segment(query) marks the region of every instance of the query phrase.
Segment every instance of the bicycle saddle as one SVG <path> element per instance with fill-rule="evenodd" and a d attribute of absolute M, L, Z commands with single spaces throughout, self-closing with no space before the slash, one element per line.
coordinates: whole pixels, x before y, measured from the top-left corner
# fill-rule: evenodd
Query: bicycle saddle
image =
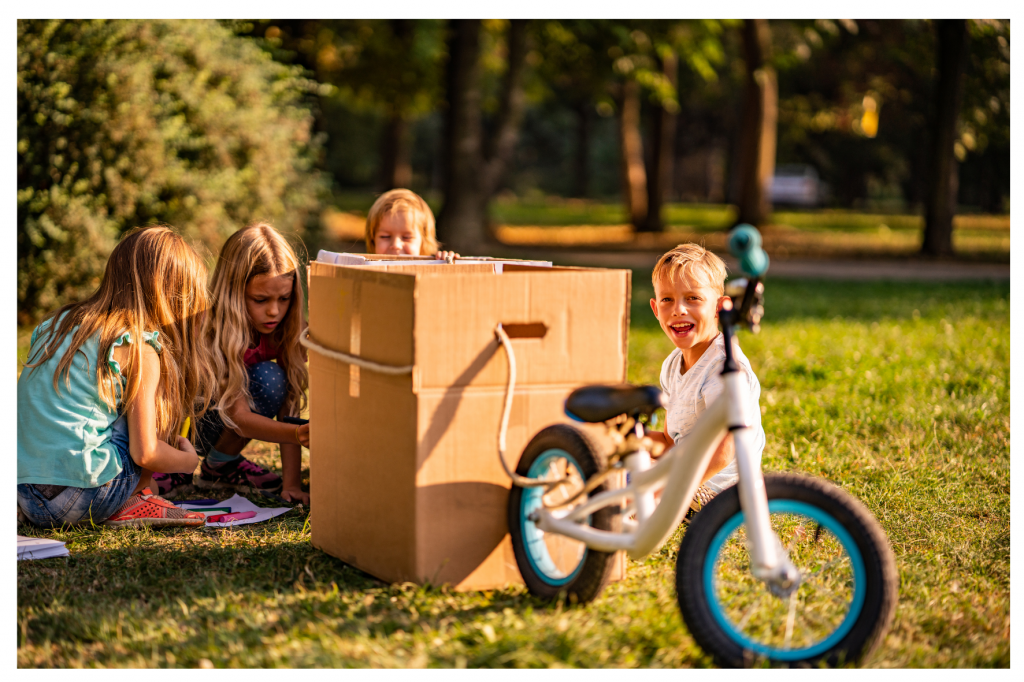
<path fill-rule="evenodd" d="M 625 413 L 632 415 L 645 414 L 649 415 L 659 408 L 664 407 L 662 392 L 655 386 L 636 386 L 624 384 L 616 386 L 598 385 L 587 386 L 574 390 L 565 401 L 565 411 L 568 416 L 578 421 L 590 423 L 603 422 Z"/>

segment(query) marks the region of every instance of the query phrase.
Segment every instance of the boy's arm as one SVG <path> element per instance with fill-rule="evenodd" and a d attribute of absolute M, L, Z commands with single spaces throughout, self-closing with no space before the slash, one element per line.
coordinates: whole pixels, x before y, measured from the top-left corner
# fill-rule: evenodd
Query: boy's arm
<path fill-rule="evenodd" d="M 732 435 L 727 433 L 720 442 L 708 465 L 702 477 L 701 484 L 707 481 L 731 463 L 735 456 L 735 452 Z"/>

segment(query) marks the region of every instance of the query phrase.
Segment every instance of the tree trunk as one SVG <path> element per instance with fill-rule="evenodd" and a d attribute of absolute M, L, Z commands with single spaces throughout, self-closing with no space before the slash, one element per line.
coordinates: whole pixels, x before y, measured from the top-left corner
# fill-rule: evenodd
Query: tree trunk
<path fill-rule="evenodd" d="M 527 21 L 511 21 L 508 36 L 508 67 L 502 86 L 500 113 L 493 136 L 484 143 L 481 110 L 480 63 L 480 20 L 451 20 L 448 45 L 449 59 L 446 78 L 448 108 L 445 123 L 445 147 L 444 204 L 438 218 L 438 236 L 451 247 L 464 252 L 478 252 L 486 248 L 489 238 L 486 210 L 491 197 L 499 186 L 514 150 L 525 101 L 522 85 L 523 72 L 527 50 Z"/>
<path fill-rule="evenodd" d="M 379 181 L 382 191 L 408 187 L 411 182 L 412 171 L 411 166 L 411 131 L 406 113 L 408 102 L 404 99 L 392 102 L 387 120 L 382 132 L 381 148 L 382 160 Z M 411 58 L 412 42 L 414 35 L 414 25 L 412 20 L 402 19 L 389 20 L 396 50 L 407 58 Z"/>
<path fill-rule="evenodd" d="M 381 176 L 379 181 L 382 191 L 386 191 L 396 188 L 406 188 L 410 185 L 412 176 L 411 161 L 411 149 L 410 132 L 408 122 L 400 111 L 394 111 L 389 117 L 383 132 L 383 141 Z"/>
<path fill-rule="evenodd" d="M 965 20 L 936 20 L 938 81 L 935 93 L 936 117 L 930 153 L 926 194 L 925 225 L 921 253 L 936 256 L 953 255 L 952 235 L 957 193 L 957 163 L 954 156 L 954 145 L 962 92 L 962 81 L 967 51 L 967 26 Z"/>
<path fill-rule="evenodd" d="M 449 246 L 468 251 L 478 249 L 484 243 L 483 204 L 480 179 L 481 148 L 479 37 L 481 25 L 479 20 L 450 20 L 448 31 L 448 62 L 446 68 L 446 91 L 447 107 L 445 119 L 444 146 L 445 167 L 443 183 L 444 203 L 437 220 L 438 238 Z"/>
<path fill-rule="evenodd" d="M 647 187 L 648 193 L 648 209 L 643 231 L 652 232 L 663 232 L 665 227 L 661 216 L 663 203 L 673 187 L 673 176 L 677 114 L 661 106 L 656 106 L 654 113 L 654 121 L 652 139 L 652 153 L 651 173 L 648 177 Z M 673 53 L 668 53 L 662 60 L 662 71 L 674 88 L 677 83 L 677 56 Z"/>
<path fill-rule="evenodd" d="M 573 195 L 578 198 L 584 198 L 588 195 L 590 182 L 589 167 L 589 154 L 591 127 L 590 102 L 582 99 L 575 107 L 577 122 L 577 142 L 575 151 L 573 175 Z"/>
<path fill-rule="evenodd" d="M 646 177 L 640 128 L 640 110 L 639 83 L 628 78 L 621 86 L 621 102 L 619 118 L 621 162 L 625 204 L 631 225 L 638 231 L 642 230 L 647 217 L 647 204 Z"/>
<path fill-rule="evenodd" d="M 498 188 L 513 154 L 524 110 L 525 98 L 522 85 L 527 50 L 527 20 L 510 20 L 507 42 L 508 67 L 503 80 L 498 118 L 493 137 L 488 139 L 485 151 L 482 186 L 485 206 Z"/>
<path fill-rule="evenodd" d="M 768 222 L 771 211 L 769 188 L 774 173 L 777 123 L 777 81 L 775 71 L 767 62 L 770 55 L 771 34 L 766 19 L 745 20 L 742 31 L 744 56 L 747 72 L 744 98 L 745 104 L 740 128 L 737 171 L 738 191 L 738 223 L 748 223 L 759 226 Z"/>

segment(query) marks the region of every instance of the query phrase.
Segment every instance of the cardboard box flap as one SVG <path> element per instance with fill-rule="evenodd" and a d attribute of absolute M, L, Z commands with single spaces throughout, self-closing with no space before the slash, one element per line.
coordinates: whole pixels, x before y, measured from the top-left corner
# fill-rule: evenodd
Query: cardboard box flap
<path fill-rule="evenodd" d="M 331 350 L 359 356 L 384 365 L 406 366 L 414 363 L 413 337 L 416 276 L 412 274 L 384 272 L 367 268 L 346 268 L 314 262 L 309 266 L 309 333 L 313 341 Z M 365 314 L 368 305 L 373 314 Z"/>

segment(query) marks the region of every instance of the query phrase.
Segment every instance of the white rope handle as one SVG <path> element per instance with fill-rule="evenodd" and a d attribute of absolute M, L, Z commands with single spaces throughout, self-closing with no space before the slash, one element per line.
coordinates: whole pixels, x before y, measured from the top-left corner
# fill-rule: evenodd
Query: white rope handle
<path fill-rule="evenodd" d="M 361 357 L 332 350 L 318 344 L 309 337 L 309 331 L 308 326 L 300 335 L 300 343 L 307 348 L 328 357 L 379 373 L 391 375 L 399 375 L 412 373 L 413 365 L 403 366 L 397 366 L 385 365 L 367 360 Z"/>
<path fill-rule="evenodd" d="M 535 479 L 521 476 L 510 469 L 505 459 L 506 441 L 506 434 L 512 403 L 516 374 L 516 365 L 514 353 L 508 336 L 499 322 L 495 329 L 495 336 L 505 350 L 508 363 L 508 380 L 504 402 L 504 408 L 499 430 L 499 459 L 506 473 L 515 484 L 521 487 L 538 487 L 543 486 L 552 488 L 562 483 L 565 479 L 561 479 L 552 481 Z"/>

